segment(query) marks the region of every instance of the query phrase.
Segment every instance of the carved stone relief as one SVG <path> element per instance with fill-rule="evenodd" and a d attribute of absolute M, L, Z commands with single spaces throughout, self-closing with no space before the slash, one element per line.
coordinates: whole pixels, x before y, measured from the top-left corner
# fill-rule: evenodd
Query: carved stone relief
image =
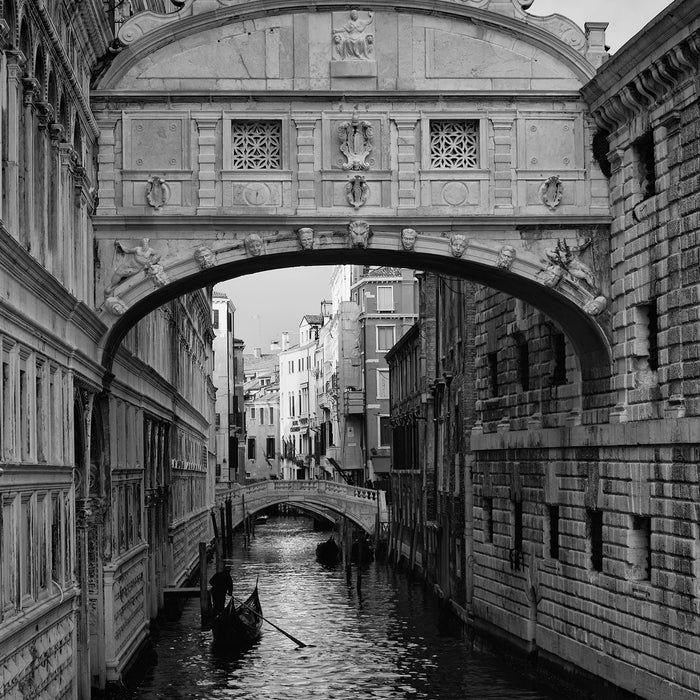
<path fill-rule="evenodd" d="M 146 192 L 146 201 L 149 206 L 158 211 L 168 202 L 170 195 L 170 189 L 165 180 L 159 177 L 151 177 L 147 179 Z"/>
<path fill-rule="evenodd" d="M 216 254 L 209 248 L 205 246 L 200 246 L 194 250 L 194 257 L 200 268 L 203 270 L 213 267 L 217 264 Z"/>
<path fill-rule="evenodd" d="M 263 251 L 263 241 L 260 235 L 255 233 L 253 233 L 248 235 L 245 239 L 245 245 L 246 251 L 248 255 L 253 257 L 261 255 Z"/>
<path fill-rule="evenodd" d="M 127 311 L 127 307 L 123 300 L 117 296 L 109 296 L 104 303 L 105 309 L 110 313 L 116 316 L 121 316 Z"/>
<path fill-rule="evenodd" d="M 345 170 L 368 170 L 373 161 L 366 161 L 373 148 L 373 130 L 369 121 L 359 120 L 355 112 L 351 121 L 342 122 L 338 127 L 338 134 L 340 138 L 340 150 L 348 162 L 339 161 L 339 165 Z"/>
<path fill-rule="evenodd" d="M 563 239 L 558 239 L 555 247 L 545 249 L 547 268 L 543 273 L 543 281 L 545 285 L 553 287 L 565 276 L 574 282 L 584 282 L 592 289 L 598 289 L 592 270 L 579 259 L 578 255 L 591 245 L 591 239 L 586 239 L 582 244 L 571 246 Z"/>
<path fill-rule="evenodd" d="M 509 245 L 504 245 L 499 252 L 496 264 L 499 269 L 510 270 L 516 257 L 516 251 L 514 247 Z"/>
<path fill-rule="evenodd" d="M 418 233 L 415 229 L 411 228 L 404 228 L 401 232 L 401 246 L 404 250 L 409 251 L 413 251 L 418 237 Z"/>
<path fill-rule="evenodd" d="M 166 285 L 170 282 L 169 278 L 163 267 L 160 263 L 146 265 L 145 271 L 146 275 L 151 278 L 156 288 L 162 287 Z"/>
<path fill-rule="evenodd" d="M 333 29 L 334 58 L 341 60 L 353 60 L 366 61 L 373 60 L 374 54 L 374 35 L 371 29 L 374 21 L 373 12 L 369 11 L 366 19 L 360 19 L 358 10 L 354 9 L 350 11 L 349 18 L 340 28 Z"/>
<path fill-rule="evenodd" d="M 556 209 L 561 202 L 563 194 L 563 184 L 558 176 L 551 176 L 539 187 L 539 197 L 543 204 L 552 210 Z"/>
<path fill-rule="evenodd" d="M 353 179 L 346 184 L 345 191 L 348 203 L 356 209 L 365 204 L 369 196 L 370 190 L 365 178 L 361 175 L 355 175 Z"/>
<path fill-rule="evenodd" d="M 140 244 L 133 246 L 127 246 L 118 241 L 115 241 L 115 246 L 117 253 L 121 253 L 124 257 L 120 259 L 115 268 L 111 280 L 109 289 L 112 289 L 125 279 L 129 278 L 143 270 L 148 266 L 159 262 L 160 257 L 150 245 L 150 238 L 143 238 Z"/>
<path fill-rule="evenodd" d="M 360 220 L 361 221 L 353 221 L 348 224 L 348 231 L 351 247 L 358 248 L 367 248 L 369 244 L 369 239 L 372 235 L 370 227 L 368 223 Z"/>
<path fill-rule="evenodd" d="M 303 250 L 313 250 L 315 243 L 314 236 L 314 232 L 313 228 L 307 227 L 302 227 L 296 231 L 299 244 Z"/>
<path fill-rule="evenodd" d="M 461 258 L 466 251 L 468 243 L 467 237 L 463 234 L 454 233 L 450 235 L 449 241 L 451 254 L 455 257 Z"/>
<path fill-rule="evenodd" d="M 600 295 L 590 300 L 583 306 L 583 310 L 590 315 L 595 316 L 603 312 L 607 306 L 608 301 L 606 297 Z"/>

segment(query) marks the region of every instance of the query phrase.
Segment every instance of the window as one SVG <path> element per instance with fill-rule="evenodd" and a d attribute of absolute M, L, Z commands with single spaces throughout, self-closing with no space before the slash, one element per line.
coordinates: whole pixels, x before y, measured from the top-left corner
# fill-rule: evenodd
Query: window
<path fill-rule="evenodd" d="M 247 441 L 247 458 L 250 460 L 255 460 L 256 456 L 256 442 L 255 438 L 249 437 Z"/>
<path fill-rule="evenodd" d="M 438 169 L 466 169 L 479 167 L 478 151 L 479 133 L 478 120 L 430 120 L 430 167 Z"/>
<path fill-rule="evenodd" d="M 377 384 L 376 399 L 389 399 L 389 369 L 377 369 Z"/>
<path fill-rule="evenodd" d="M 603 558 L 603 524 L 602 511 L 587 509 L 587 526 L 590 551 L 590 568 L 594 571 L 602 572 Z"/>
<path fill-rule="evenodd" d="M 547 507 L 548 509 L 548 549 L 549 557 L 553 559 L 559 559 L 559 507 L 555 505 L 551 505 Z"/>
<path fill-rule="evenodd" d="M 631 526 L 628 543 L 629 551 L 629 561 L 631 568 L 630 577 L 634 580 L 651 580 L 651 517 L 631 515 Z"/>
<path fill-rule="evenodd" d="M 493 498 L 485 496 L 483 498 L 482 513 L 482 517 L 484 537 L 484 542 L 493 543 Z"/>
<path fill-rule="evenodd" d="M 216 329 L 220 328 L 219 327 L 219 310 L 213 310 L 213 327 Z"/>
<path fill-rule="evenodd" d="M 395 343 L 395 330 L 394 326 L 377 326 L 376 336 L 377 340 L 377 351 L 388 351 Z"/>
<path fill-rule="evenodd" d="M 266 458 L 274 458 L 276 452 L 275 437 L 267 437 L 266 442 Z"/>
<path fill-rule="evenodd" d="M 566 342 L 564 334 L 560 333 L 555 333 L 552 337 L 553 367 L 551 378 L 551 384 L 556 385 L 564 384 L 567 382 L 566 363 Z"/>
<path fill-rule="evenodd" d="M 644 199 L 651 197 L 656 193 L 656 168 L 655 164 L 653 132 L 649 130 L 633 144 L 637 173 L 636 173 L 640 191 Z"/>
<path fill-rule="evenodd" d="M 250 418 L 251 420 L 255 420 L 256 414 L 256 410 L 254 406 L 251 406 L 250 409 Z"/>
<path fill-rule="evenodd" d="M 274 423 L 274 407 L 270 407 L 269 410 L 269 422 L 272 426 Z"/>
<path fill-rule="evenodd" d="M 528 341 L 523 341 L 517 344 L 517 369 L 519 382 L 521 386 L 522 391 L 529 391 L 530 385 L 530 377 L 529 373 L 530 367 L 529 352 Z"/>
<path fill-rule="evenodd" d="M 378 416 L 379 428 L 379 447 L 389 447 L 391 444 L 391 431 L 390 416 Z"/>
<path fill-rule="evenodd" d="M 221 424 L 221 414 L 217 412 L 215 415 L 215 428 L 218 429 L 220 428 Z"/>
<path fill-rule="evenodd" d="M 282 166 L 281 135 L 281 122 L 277 121 L 260 120 L 256 121 L 233 121 L 231 125 L 231 166 L 233 170 L 280 170 Z"/>
<path fill-rule="evenodd" d="M 393 287 L 389 286 L 379 286 L 377 289 L 377 311 L 394 311 Z"/>
<path fill-rule="evenodd" d="M 498 397 L 498 365 L 497 352 L 487 353 L 488 374 L 489 380 L 490 397 Z"/>

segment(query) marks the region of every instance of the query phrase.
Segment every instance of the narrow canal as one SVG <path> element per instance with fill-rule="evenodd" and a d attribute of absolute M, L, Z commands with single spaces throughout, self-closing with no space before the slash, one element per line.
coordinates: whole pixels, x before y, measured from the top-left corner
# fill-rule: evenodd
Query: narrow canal
<path fill-rule="evenodd" d="M 315 561 L 315 545 L 328 537 L 328 533 L 313 532 L 310 518 L 272 517 L 263 525 L 258 525 L 250 548 L 244 550 L 237 539 L 233 571 L 234 595 L 245 598 L 259 577 L 259 592 L 265 616 L 310 646 L 298 649 L 289 639 L 265 623 L 261 640 L 250 650 L 229 659 L 213 653 L 210 632 L 199 631 L 199 600 L 189 600 L 179 620 L 164 625 L 156 645 L 157 661 L 147 670 L 127 697 L 135 699 L 234 698 L 248 700 L 361 700 L 373 698 L 424 698 L 429 700 L 490 698 L 535 700 L 555 697 L 495 655 L 476 651 L 454 629 L 447 633 L 434 598 L 420 583 L 410 581 L 381 562 L 369 564 L 364 573 L 361 596 L 357 592 L 354 570 L 352 585 L 348 587 L 343 567 L 325 568 Z"/>

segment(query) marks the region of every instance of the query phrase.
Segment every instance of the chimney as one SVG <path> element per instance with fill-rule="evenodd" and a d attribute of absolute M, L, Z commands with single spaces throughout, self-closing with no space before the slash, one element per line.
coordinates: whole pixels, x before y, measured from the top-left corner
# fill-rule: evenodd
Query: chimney
<path fill-rule="evenodd" d="M 284 352 L 285 351 L 289 348 L 289 332 L 284 331 L 282 334 L 281 350 Z"/>
<path fill-rule="evenodd" d="M 270 344 L 270 351 L 273 352 L 279 352 L 280 348 L 280 342 L 276 340 L 272 340 Z"/>
<path fill-rule="evenodd" d="M 261 356 L 261 348 L 259 347 L 255 347 L 254 350 L 254 357 L 256 358 L 260 358 Z"/>

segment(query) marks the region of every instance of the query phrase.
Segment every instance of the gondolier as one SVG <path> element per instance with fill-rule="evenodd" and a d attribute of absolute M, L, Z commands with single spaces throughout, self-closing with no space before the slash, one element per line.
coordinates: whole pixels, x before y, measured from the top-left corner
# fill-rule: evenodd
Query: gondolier
<path fill-rule="evenodd" d="M 231 564 L 230 560 L 224 560 L 223 567 L 210 578 L 209 583 L 211 587 L 212 608 L 215 615 L 223 611 L 226 603 L 226 595 L 232 596 L 233 592 L 233 584 L 230 572 Z"/>

